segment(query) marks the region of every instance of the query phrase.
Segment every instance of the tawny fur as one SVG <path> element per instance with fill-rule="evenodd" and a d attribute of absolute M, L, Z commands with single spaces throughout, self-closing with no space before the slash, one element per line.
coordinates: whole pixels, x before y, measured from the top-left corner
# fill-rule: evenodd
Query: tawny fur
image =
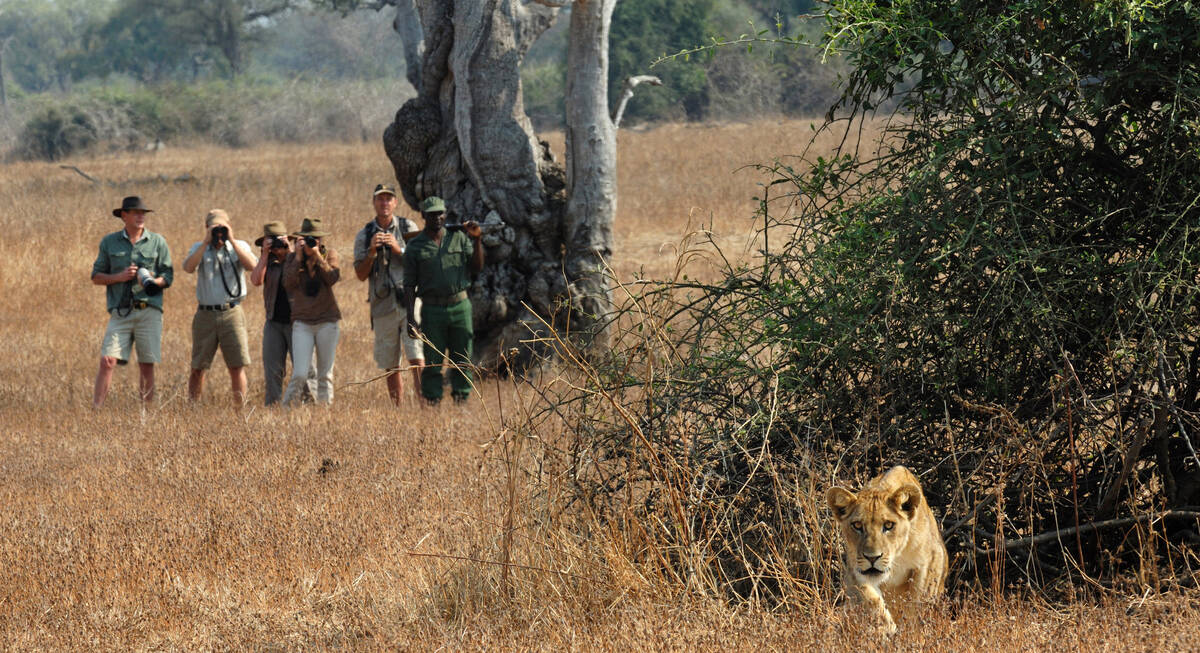
<path fill-rule="evenodd" d="M 903 466 L 896 466 L 869 482 L 856 494 L 842 487 L 830 488 L 825 497 L 838 521 L 844 537 L 843 579 L 848 597 L 852 602 L 869 610 L 878 621 L 879 627 L 891 635 L 897 629 L 887 604 L 899 607 L 909 603 L 934 600 L 943 594 L 947 568 L 947 555 L 940 529 L 924 496 L 917 478 Z"/>

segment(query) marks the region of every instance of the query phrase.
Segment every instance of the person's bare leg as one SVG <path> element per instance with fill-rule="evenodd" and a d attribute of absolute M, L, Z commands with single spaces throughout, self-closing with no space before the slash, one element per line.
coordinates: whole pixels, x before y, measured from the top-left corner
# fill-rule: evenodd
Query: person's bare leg
<path fill-rule="evenodd" d="M 235 406 L 239 407 L 243 405 L 245 401 L 247 390 L 247 378 L 244 365 L 239 367 L 230 367 L 229 372 L 231 380 L 231 387 Z"/>
<path fill-rule="evenodd" d="M 93 408 L 99 408 L 105 400 L 109 390 L 114 370 L 117 364 L 117 359 L 113 357 L 101 356 L 99 364 L 99 369 L 95 380 L 93 400 Z"/>
<path fill-rule="evenodd" d="M 154 401 L 155 389 L 155 367 L 153 363 L 139 363 L 140 380 L 139 381 L 139 390 L 143 401 L 148 403 Z"/>
<path fill-rule="evenodd" d="M 402 378 L 399 371 L 392 371 L 385 377 L 387 386 L 388 393 L 394 405 L 399 405 L 403 390 L 402 385 Z"/>
<path fill-rule="evenodd" d="M 409 361 L 411 371 L 413 379 L 413 386 L 415 389 L 415 394 L 419 397 L 421 385 L 421 371 L 424 361 L 420 359 Z"/>
<path fill-rule="evenodd" d="M 196 401 L 202 397 L 205 370 L 201 369 L 192 369 L 188 381 L 188 394 L 189 400 Z"/>

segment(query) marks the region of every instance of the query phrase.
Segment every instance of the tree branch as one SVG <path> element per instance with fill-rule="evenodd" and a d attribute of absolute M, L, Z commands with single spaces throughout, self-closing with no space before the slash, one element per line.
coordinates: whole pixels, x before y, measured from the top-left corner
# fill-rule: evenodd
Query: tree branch
<path fill-rule="evenodd" d="M 662 82 L 659 77 L 650 75 L 641 75 L 628 77 L 623 86 L 622 94 L 613 116 L 613 120 L 614 128 L 619 127 L 626 106 L 629 100 L 633 97 L 635 87 L 643 83 L 647 83 L 654 86 L 662 86 Z"/>
<path fill-rule="evenodd" d="M 1053 541 L 1060 541 L 1064 537 L 1078 533 L 1082 535 L 1106 528 L 1118 527 L 1148 521 L 1157 521 L 1168 518 L 1187 519 L 1200 519 L 1200 508 L 1188 507 L 1193 509 L 1173 510 L 1145 514 L 1135 517 L 1130 517 L 1114 519 L 1086 524 L 1077 528 L 1073 527 L 1051 531 L 1015 540 L 1005 540 L 1001 548 L 1005 550 L 1026 546 L 1033 547 Z M 995 538 L 981 529 L 976 529 L 980 534 Z M 993 553 L 992 549 L 983 549 L 984 553 Z"/>

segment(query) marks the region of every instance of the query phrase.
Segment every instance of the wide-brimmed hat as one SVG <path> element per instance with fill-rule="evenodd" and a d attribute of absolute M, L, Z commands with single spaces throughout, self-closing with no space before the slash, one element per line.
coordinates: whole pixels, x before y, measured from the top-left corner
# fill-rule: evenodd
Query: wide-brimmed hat
<path fill-rule="evenodd" d="M 255 246 L 261 247 L 265 239 L 270 238 L 287 238 L 288 236 L 284 223 L 280 221 L 273 221 L 263 225 L 263 235 L 254 241 Z"/>
<path fill-rule="evenodd" d="M 153 210 L 146 206 L 140 196 L 128 196 L 123 199 L 121 207 L 113 209 L 113 217 L 121 217 L 121 211 L 127 211 L 139 210 L 147 212 L 153 212 Z"/>
<path fill-rule="evenodd" d="M 393 196 L 397 195 L 395 187 L 391 185 L 381 183 L 377 185 L 374 189 L 373 193 L 373 197 L 382 194 L 390 194 Z"/>
<path fill-rule="evenodd" d="M 218 209 L 212 209 L 206 214 L 205 221 L 206 228 L 211 228 L 216 225 L 223 225 L 230 228 L 230 219 L 228 215 L 224 210 Z"/>
<path fill-rule="evenodd" d="M 424 199 L 421 203 L 420 209 L 422 213 L 444 213 L 446 210 L 445 203 L 442 198 L 435 196 L 431 196 Z"/>
<path fill-rule="evenodd" d="M 317 218 L 304 218 L 300 230 L 291 235 L 301 237 L 305 236 L 320 237 L 328 236 L 330 232 L 324 230 L 321 219 Z"/>

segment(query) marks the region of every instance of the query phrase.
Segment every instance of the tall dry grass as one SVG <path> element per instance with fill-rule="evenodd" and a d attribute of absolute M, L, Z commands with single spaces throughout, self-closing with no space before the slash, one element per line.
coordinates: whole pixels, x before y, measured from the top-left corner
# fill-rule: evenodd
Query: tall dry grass
<path fill-rule="evenodd" d="M 349 274 L 335 289 L 344 314 L 333 408 L 262 409 L 260 368 L 251 367 L 252 406 L 239 413 L 230 409 L 228 380 L 218 361 L 210 373 L 204 401 L 185 401 L 195 280 L 177 268 L 189 244 L 201 237 L 202 215 L 215 206 L 231 212 L 237 237 L 252 239 L 265 221 L 322 217 L 332 228 L 331 245 L 349 257 L 352 235 L 370 216 L 369 189 L 391 175 L 380 145 L 228 149 L 210 148 L 68 162 L 111 185 L 95 185 L 55 164 L 7 164 L 0 179 L 0 295 L 5 303 L 0 358 L 0 649 L 13 650 L 603 649 L 875 648 L 873 637 L 824 600 L 779 611 L 762 604 L 732 605 L 659 576 L 635 532 L 615 532 L 563 507 L 560 478 L 536 466 L 535 441 L 518 427 L 535 398 L 509 381 L 486 380 L 470 406 L 391 409 L 374 367 L 364 286 Z M 664 277 L 674 270 L 673 246 L 690 230 L 708 228 L 727 251 L 749 254 L 757 175 L 740 167 L 802 148 L 811 136 L 807 122 L 760 122 L 739 125 L 665 128 L 621 134 L 620 199 L 614 267 L 622 277 Z M 928 628 L 903 627 L 894 647 L 927 650 L 1080 648 L 1195 651 L 1200 613 L 1197 597 L 1172 595 L 1060 607 L 966 595 L 930 613 Z M 120 225 L 109 213 L 123 195 L 141 193 L 154 209 L 149 227 L 166 235 L 176 261 L 178 282 L 166 294 L 164 361 L 158 368 L 159 400 L 146 408 L 135 398 L 136 372 L 119 369 L 107 406 L 95 413 L 89 408 L 104 316 L 102 289 L 87 282 L 98 239 Z M 262 324 L 261 296 L 253 289 L 247 306 L 250 325 Z M 191 182 L 125 182 L 188 175 Z"/>

